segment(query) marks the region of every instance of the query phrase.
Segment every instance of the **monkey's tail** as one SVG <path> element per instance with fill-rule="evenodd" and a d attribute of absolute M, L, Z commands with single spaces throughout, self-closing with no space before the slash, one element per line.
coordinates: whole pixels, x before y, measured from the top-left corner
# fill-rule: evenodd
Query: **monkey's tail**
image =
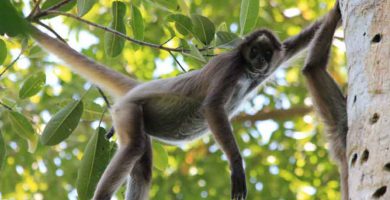
<path fill-rule="evenodd" d="M 34 26 L 30 25 L 29 28 L 29 33 L 32 37 L 35 40 L 45 49 L 50 53 L 53 53 L 68 64 L 74 72 L 78 73 L 89 81 L 116 97 L 121 97 L 138 84 L 137 81 L 120 73 L 110 69 L 109 68 L 90 59 L 76 51 L 70 47 L 66 44 L 58 40 L 53 38 L 42 32 Z"/>

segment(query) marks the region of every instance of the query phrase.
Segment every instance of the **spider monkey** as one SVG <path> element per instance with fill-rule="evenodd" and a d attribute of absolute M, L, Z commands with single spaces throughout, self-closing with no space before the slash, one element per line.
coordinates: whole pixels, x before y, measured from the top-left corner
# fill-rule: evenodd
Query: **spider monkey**
<path fill-rule="evenodd" d="M 126 195 L 126 200 L 143 200 L 148 198 L 148 193 L 151 181 L 152 167 L 151 137 L 172 144 L 193 140 L 198 138 L 210 130 L 229 162 L 231 171 L 231 199 L 237 200 L 246 199 L 247 194 L 245 173 L 243 165 L 243 160 L 235 140 L 231 126 L 229 121 L 245 97 L 259 86 L 263 82 L 280 66 L 308 46 L 316 31 L 327 16 L 309 26 L 297 35 L 289 38 L 282 42 L 269 30 L 263 29 L 258 30 L 245 37 L 239 45 L 229 52 L 218 55 L 209 61 L 202 69 L 189 72 L 173 78 L 157 80 L 141 83 L 92 60 L 74 50 L 66 44 L 45 34 L 33 26 L 29 27 L 29 34 L 47 51 L 56 55 L 64 61 L 77 73 L 106 91 L 114 97 L 115 102 L 111 109 L 111 113 L 114 127 L 119 139 L 119 148 L 103 174 L 96 188 L 93 199 L 98 200 L 110 199 L 120 185 L 128 178 L 128 183 Z"/>
<path fill-rule="evenodd" d="M 346 99 L 337 85 L 326 69 L 334 33 L 341 20 L 341 16 L 338 1 L 337 2 L 333 9 L 329 12 L 328 16 L 324 21 L 315 35 L 309 46 L 309 53 L 306 59 L 303 71 L 307 84 L 310 93 L 313 98 L 314 104 L 317 111 L 324 122 L 328 135 L 330 146 L 330 151 L 339 166 L 341 183 L 341 192 L 343 200 L 348 200 L 348 168 L 346 154 L 346 140 L 348 129 L 347 120 Z"/>

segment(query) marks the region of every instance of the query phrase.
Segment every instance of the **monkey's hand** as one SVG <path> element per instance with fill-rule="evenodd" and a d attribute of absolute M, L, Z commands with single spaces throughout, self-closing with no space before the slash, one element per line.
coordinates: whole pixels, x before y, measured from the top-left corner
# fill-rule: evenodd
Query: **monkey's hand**
<path fill-rule="evenodd" d="M 231 191 L 231 199 L 234 200 L 245 200 L 246 198 L 247 193 L 246 184 L 245 172 L 243 167 L 241 163 L 239 164 L 235 164 L 232 166 L 231 179 L 232 188 Z"/>

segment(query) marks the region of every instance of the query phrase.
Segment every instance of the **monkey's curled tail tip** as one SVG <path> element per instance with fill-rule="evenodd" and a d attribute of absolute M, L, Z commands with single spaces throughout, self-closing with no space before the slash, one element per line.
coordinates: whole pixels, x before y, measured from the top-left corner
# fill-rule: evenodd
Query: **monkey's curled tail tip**
<path fill-rule="evenodd" d="M 113 127 L 106 133 L 105 138 L 108 140 L 109 139 L 114 135 L 115 131 Z"/>

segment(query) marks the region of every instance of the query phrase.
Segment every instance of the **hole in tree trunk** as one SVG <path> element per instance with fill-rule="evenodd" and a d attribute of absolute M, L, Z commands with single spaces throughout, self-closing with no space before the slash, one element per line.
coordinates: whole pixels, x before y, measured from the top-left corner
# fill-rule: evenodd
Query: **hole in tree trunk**
<path fill-rule="evenodd" d="M 371 42 L 374 43 L 379 43 L 380 42 L 382 38 L 381 34 L 377 33 L 379 34 L 377 34 L 373 37 Z"/>
<path fill-rule="evenodd" d="M 351 161 L 351 166 L 355 166 L 353 165 L 355 164 L 358 157 L 358 154 L 356 153 L 354 153 Z"/>
<path fill-rule="evenodd" d="M 379 119 L 380 117 L 378 113 L 374 113 L 374 115 L 370 118 L 370 122 L 371 124 L 375 124 Z"/>
<path fill-rule="evenodd" d="M 384 168 L 385 170 L 390 172 L 390 163 L 386 163 L 388 164 L 385 164 Z"/>
<path fill-rule="evenodd" d="M 377 189 L 373 195 L 372 194 L 373 198 L 379 198 L 383 196 L 386 192 L 387 188 L 387 186 L 382 186 L 381 188 Z"/>
<path fill-rule="evenodd" d="M 365 150 L 364 151 L 361 158 L 361 163 L 363 163 L 367 161 L 369 157 L 369 152 L 367 149 Z"/>

